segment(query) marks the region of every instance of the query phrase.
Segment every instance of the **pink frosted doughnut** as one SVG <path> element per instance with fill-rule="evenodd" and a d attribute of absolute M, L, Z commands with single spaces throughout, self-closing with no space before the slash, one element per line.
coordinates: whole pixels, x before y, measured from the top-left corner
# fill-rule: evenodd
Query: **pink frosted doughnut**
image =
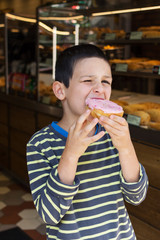
<path fill-rule="evenodd" d="M 86 100 L 86 104 L 89 109 L 91 109 L 91 114 L 95 119 L 95 117 L 98 118 L 102 115 L 106 116 L 115 115 L 120 116 L 122 117 L 124 112 L 122 107 L 115 103 L 111 101 L 107 100 L 93 98 L 89 98 Z"/>

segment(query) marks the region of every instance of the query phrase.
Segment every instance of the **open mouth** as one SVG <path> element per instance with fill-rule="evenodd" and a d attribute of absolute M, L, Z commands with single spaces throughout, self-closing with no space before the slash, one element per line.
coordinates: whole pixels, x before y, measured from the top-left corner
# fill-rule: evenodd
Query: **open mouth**
<path fill-rule="evenodd" d="M 89 99 L 101 100 L 106 100 L 103 98 L 97 97 L 93 97 Z"/>

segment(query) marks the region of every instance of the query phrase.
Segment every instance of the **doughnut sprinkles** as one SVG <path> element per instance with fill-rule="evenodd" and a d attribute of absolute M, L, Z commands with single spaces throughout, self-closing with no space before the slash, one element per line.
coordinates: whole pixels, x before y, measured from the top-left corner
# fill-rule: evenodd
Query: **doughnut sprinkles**
<path fill-rule="evenodd" d="M 122 117 L 124 112 L 122 107 L 115 103 L 111 101 L 107 100 L 92 98 L 90 98 L 86 100 L 86 106 L 91 110 L 91 114 L 94 118 L 98 118 L 103 115 L 109 117 L 111 115 L 116 115 Z"/>

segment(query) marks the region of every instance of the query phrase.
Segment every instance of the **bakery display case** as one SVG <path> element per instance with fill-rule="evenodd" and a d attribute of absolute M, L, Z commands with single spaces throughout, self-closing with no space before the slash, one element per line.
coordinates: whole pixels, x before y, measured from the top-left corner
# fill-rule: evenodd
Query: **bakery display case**
<path fill-rule="evenodd" d="M 6 16 L 6 31 L 7 53 L 7 63 L 8 61 L 7 67 L 8 91 L 10 95 L 18 96 L 36 100 L 37 96 L 37 92 L 36 69 L 36 19 L 22 17 L 7 13 Z"/>
<path fill-rule="evenodd" d="M 5 18 L 4 14 L 1 14 L 0 17 L 0 91 L 1 93 L 5 93 L 6 92 L 6 88 L 5 73 Z"/>

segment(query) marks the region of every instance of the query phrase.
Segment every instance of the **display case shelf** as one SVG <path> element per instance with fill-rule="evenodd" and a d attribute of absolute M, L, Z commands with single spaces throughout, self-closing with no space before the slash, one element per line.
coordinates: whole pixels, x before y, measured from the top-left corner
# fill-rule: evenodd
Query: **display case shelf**
<path fill-rule="evenodd" d="M 107 40 L 102 40 L 98 41 L 99 44 L 103 44 L 118 45 L 125 45 L 140 44 L 160 44 L 160 38 L 152 38 L 148 39 L 141 39 L 135 40 L 123 39 Z"/>

